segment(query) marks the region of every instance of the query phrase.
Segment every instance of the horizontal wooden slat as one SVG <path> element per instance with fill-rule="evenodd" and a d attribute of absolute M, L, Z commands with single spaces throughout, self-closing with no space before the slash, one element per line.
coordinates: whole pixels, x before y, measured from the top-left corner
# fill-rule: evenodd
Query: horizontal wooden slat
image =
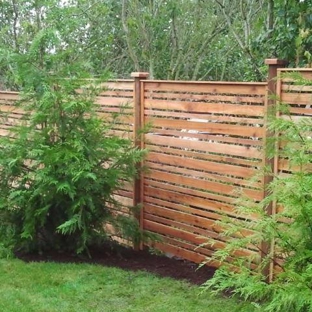
<path fill-rule="evenodd" d="M 151 173 L 151 178 L 168 183 L 186 186 L 187 187 L 200 189 L 205 190 L 208 192 L 212 192 L 218 194 L 230 196 L 234 197 L 237 196 L 234 192 L 237 191 L 237 188 L 231 185 L 221 183 L 213 181 L 202 180 L 195 177 L 186 177 L 181 175 L 175 174 L 154 170 L 152 174 Z M 242 189 L 242 192 L 248 196 L 256 200 L 262 200 L 262 192 L 260 191 L 248 189 L 244 188 L 246 189 Z"/>
<path fill-rule="evenodd" d="M 174 220 L 164 218 L 149 214 L 145 214 L 145 218 L 150 221 L 170 226 L 171 227 L 184 229 L 185 231 L 190 232 L 197 234 L 197 232 L 200 236 L 211 239 L 212 238 L 226 243 L 229 239 L 228 237 L 221 236 L 217 233 L 209 231 L 210 230 L 203 229 L 178 222 Z M 213 253 L 209 249 L 196 246 L 190 243 L 183 242 L 180 240 L 178 240 L 179 243 L 184 245 L 180 245 L 187 249 L 191 250 L 195 250 L 199 253 L 211 255 Z M 170 244 L 174 244 L 178 245 L 175 239 L 170 237 L 161 235 L 160 237 L 162 241 Z M 247 246 L 251 251 L 255 251 L 255 255 L 259 250 L 253 246 Z"/>
<path fill-rule="evenodd" d="M 278 76 L 281 77 L 281 81 L 294 81 L 294 74 L 296 78 L 297 77 L 300 76 L 306 79 L 312 79 L 312 73 L 311 68 L 281 68 L 279 69 L 278 70 Z"/>
<path fill-rule="evenodd" d="M 129 80 L 125 81 L 120 80 L 118 81 L 109 81 L 101 84 L 101 86 L 110 90 L 133 90 L 134 85 L 133 81 Z"/>
<path fill-rule="evenodd" d="M 198 253 L 199 252 L 187 250 L 176 246 L 163 243 L 159 242 L 155 242 L 154 244 L 153 242 L 153 247 L 165 253 L 171 254 L 181 258 L 184 259 L 191 261 L 195 263 L 201 263 L 206 260 L 206 256 L 203 255 Z M 219 267 L 220 263 L 216 261 L 209 261 L 209 266 L 215 267 Z"/>
<path fill-rule="evenodd" d="M 130 105 L 133 105 L 133 98 L 127 98 L 109 97 L 96 97 L 95 103 L 100 105 L 113 106 L 117 106 L 121 107 L 124 106 L 126 107 Z"/>
<path fill-rule="evenodd" d="M 25 112 L 22 108 L 11 105 L 0 105 L 0 111 L 4 113 L 9 113 L 24 114 Z"/>
<path fill-rule="evenodd" d="M 159 109 L 171 111 L 178 111 L 194 113 L 206 113 L 208 110 L 210 113 L 246 116 L 264 116 L 264 110 L 263 106 L 257 105 L 241 105 L 235 104 L 213 103 L 206 103 L 184 102 L 157 100 L 145 99 L 145 107 L 149 109 Z"/>
<path fill-rule="evenodd" d="M 182 130 L 182 131 L 167 129 L 155 128 L 153 132 L 149 132 L 155 135 L 166 137 L 175 137 L 181 139 L 188 140 L 201 141 L 214 142 L 227 143 L 231 143 L 234 145 L 244 145 L 256 147 L 262 147 L 263 145 L 262 138 L 252 137 L 242 137 L 216 134 L 212 134 L 194 131 L 193 130 L 187 131 Z"/>
<path fill-rule="evenodd" d="M 185 81 L 181 82 L 173 81 L 151 81 L 147 80 L 142 82 L 145 91 L 154 90 L 169 91 L 192 92 L 220 93 L 235 94 L 239 94 L 252 95 L 250 94 L 259 95 L 264 95 L 265 91 L 266 83 L 252 83 L 218 82 L 199 82 Z"/>
<path fill-rule="evenodd" d="M 199 228 L 199 227 L 188 224 L 182 223 L 176 220 L 168 219 L 161 216 L 154 215 L 147 212 L 144 212 L 144 219 L 157 223 L 160 223 L 169 226 L 177 228 L 180 228 L 185 231 L 200 235 L 204 237 L 218 239 L 226 241 L 229 239 L 225 237 L 220 237 L 220 233 L 214 232 L 216 231 L 211 231 L 208 229 Z"/>
<path fill-rule="evenodd" d="M 97 116 L 105 120 L 109 120 L 111 121 L 113 120 L 119 123 L 124 123 L 129 124 L 129 123 L 133 124 L 134 122 L 134 120 L 133 115 L 121 114 L 116 117 L 114 114 L 109 113 L 105 112 L 106 113 L 100 112 L 99 113 L 98 111 Z"/>
<path fill-rule="evenodd" d="M 97 95 L 100 97 L 116 97 L 125 98 L 130 97 L 128 98 L 133 98 L 133 90 L 120 90 L 108 89 Z"/>
<path fill-rule="evenodd" d="M 260 176 L 256 182 L 254 178 L 250 179 L 239 178 L 207 172 L 191 170 L 191 169 L 172 166 L 161 164 L 159 163 L 147 162 L 145 163 L 149 171 L 158 170 L 173 173 L 181 174 L 187 176 L 195 177 L 223 183 L 226 183 L 230 185 L 235 185 L 235 187 L 245 187 L 249 188 L 258 189 L 262 188 L 262 181 Z"/>
<path fill-rule="evenodd" d="M 310 107 L 304 108 L 290 107 L 289 110 L 290 114 L 299 115 L 303 115 L 310 116 L 312 115 L 312 111 Z"/>
<path fill-rule="evenodd" d="M 230 164 L 235 164 L 244 166 L 249 167 L 254 167 L 260 169 L 262 165 L 260 160 L 251 159 L 235 158 L 235 156 L 221 155 L 208 154 L 208 153 L 189 150 L 178 148 L 174 148 L 169 146 L 152 145 L 147 142 L 146 141 L 145 146 L 149 151 L 153 151 L 163 153 L 166 155 L 178 155 L 181 157 L 187 157 L 202 160 L 217 161 L 215 162 Z"/>
<path fill-rule="evenodd" d="M 113 197 L 116 201 L 118 201 L 121 205 L 128 206 L 132 206 L 133 204 L 133 202 L 131 198 L 126 197 L 115 194 Z"/>
<path fill-rule="evenodd" d="M 152 183 L 144 187 L 144 199 L 148 202 L 158 204 L 164 204 L 164 207 L 169 207 L 173 209 L 180 210 L 184 210 L 194 212 L 192 207 L 198 210 L 196 214 L 205 217 L 212 217 L 209 211 L 214 211 L 214 219 L 219 219 L 224 213 L 236 216 L 233 206 L 227 203 L 223 203 L 211 200 L 208 198 L 196 196 L 195 194 L 179 193 L 177 192 L 179 189 L 168 190 L 155 186 L 154 187 Z M 200 196 L 200 193 L 196 194 Z M 217 212 L 218 216 L 215 216 Z"/>
<path fill-rule="evenodd" d="M 203 244 L 208 243 L 208 238 L 201 237 L 193 233 L 184 231 L 185 230 L 178 229 L 158 223 L 153 222 L 148 220 L 144 220 L 144 228 L 149 231 L 153 231 L 160 234 L 166 235 L 180 239 L 193 243 L 197 247 Z M 255 253 L 251 251 L 246 249 L 242 250 L 237 250 L 233 252 L 233 255 L 240 256 L 249 256 Z M 220 241 L 214 241 L 214 245 L 209 247 L 213 250 L 220 249 L 225 249 L 225 243 Z"/>
<path fill-rule="evenodd" d="M 177 192 L 182 194 L 186 194 L 199 197 L 206 198 L 210 200 L 214 200 L 218 202 L 233 204 L 236 199 L 233 197 L 229 197 L 231 196 L 217 194 L 190 188 L 186 186 L 179 186 L 175 185 L 152 180 L 145 177 L 144 181 L 145 185 L 150 186 L 156 187 L 160 189 L 172 191 Z"/>
<path fill-rule="evenodd" d="M 239 156 L 249 158 L 261 159 L 262 155 L 260 151 L 255 148 L 235 145 L 230 145 L 218 143 L 203 142 L 188 140 L 182 140 L 184 139 L 166 137 L 164 138 L 150 134 L 146 134 L 145 138 L 147 142 L 160 145 L 187 149 L 220 154 L 227 155 Z"/>
<path fill-rule="evenodd" d="M 223 134 L 250 137 L 262 137 L 264 133 L 263 128 L 257 127 L 252 127 L 236 125 L 216 123 L 200 122 L 189 121 L 185 120 L 152 118 L 147 118 L 146 122 L 151 124 L 155 127 L 160 127 L 185 130 L 186 133 L 188 129 L 189 130 L 193 130 L 200 131 L 208 133 L 217 134 Z"/>
<path fill-rule="evenodd" d="M 0 91 L 0 99 L 3 99 L 11 101 L 16 101 L 20 99 L 19 93 L 15 92 L 4 91 Z"/>
<path fill-rule="evenodd" d="M 203 122 L 222 122 L 239 124 L 244 125 L 242 124 L 257 125 L 263 125 L 263 118 L 259 117 L 241 117 L 233 115 L 234 116 L 228 115 L 219 115 L 204 113 L 196 113 L 171 111 L 150 109 L 145 109 L 144 112 L 145 116 L 153 116 L 157 117 L 161 116 L 165 117 L 169 116 L 172 118 L 188 119 L 192 119 L 203 120 Z"/>
<path fill-rule="evenodd" d="M 281 96 L 281 101 L 287 104 L 298 104 L 311 105 L 312 101 L 312 94 L 310 93 L 293 93 L 283 92 Z"/>
<path fill-rule="evenodd" d="M 145 204 L 144 207 L 144 212 L 146 213 L 153 214 L 181 222 L 202 228 L 211 229 L 214 224 L 214 220 L 193 215 L 189 213 L 184 212 L 156 206 L 151 204 Z"/>
<path fill-rule="evenodd" d="M 302 92 L 312 92 L 312 85 L 302 85 L 294 84 L 296 85 L 283 83 L 281 86 L 281 90 L 285 92 L 297 92 L 295 93 Z"/>
<path fill-rule="evenodd" d="M 144 211 L 146 218 L 152 220 L 156 221 L 160 223 L 171 225 L 178 228 L 188 228 L 192 227 L 195 233 L 202 233 L 204 236 L 218 238 L 216 239 L 227 241 L 229 238 L 218 235 L 225 229 L 215 221 L 221 220 L 224 216 L 224 214 L 213 213 L 208 210 L 203 210 L 196 208 L 190 208 L 186 206 L 180 205 L 150 197 L 146 197 L 147 202 L 149 202 L 149 208 L 151 204 L 155 207 L 159 205 L 159 214 L 155 213 L 151 214 L 144 206 Z M 162 215 L 161 210 L 165 207 L 169 207 L 170 210 L 172 206 L 172 210 L 185 211 L 191 214 L 194 210 L 196 211 L 195 216 L 201 216 L 206 218 L 210 218 L 211 223 L 207 223 L 206 227 L 199 227 L 195 224 L 193 225 L 189 222 L 184 222 L 175 218 L 173 219 L 166 219 L 164 215 Z M 248 236 L 254 234 L 251 230 L 245 229 L 241 229 L 238 235 Z M 253 249 L 258 250 L 254 246 L 250 246 L 249 249 Z M 257 220 L 256 216 L 253 220 Z M 207 236 L 208 234 L 213 236 Z M 230 214 L 226 214 L 229 216 Z"/>
<path fill-rule="evenodd" d="M 197 94 L 192 92 L 186 93 L 184 91 L 178 92 L 170 92 L 153 91 L 149 90 L 144 93 L 145 98 L 156 99 L 160 99 L 180 101 L 207 102 L 226 103 L 249 104 L 264 104 L 264 95 L 252 95 L 248 96 L 239 94 L 235 95 L 220 94 L 202 93 Z"/>
<path fill-rule="evenodd" d="M 220 164 L 216 162 L 206 161 L 196 159 L 188 158 L 184 158 L 181 164 L 181 157 L 169 155 L 166 155 L 158 153 L 150 152 L 147 157 L 147 160 L 153 162 L 159 162 L 165 164 L 173 166 L 184 167 L 194 169 L 201 171 L 215 172 L 216 173 L 246 178 L 250 178 L 256 174 L 256 170 L 251 168 L 225 164 Z"/>
<path fill-rule="evenodd" d="M 200 232 L 204 233 L 203 237 L 210 238 L 210 236 L 207 236 L 207 230 L 215 239 L 222 241 L 222 239 L 216 234 L 223 232 L 222 227 L 215 222 L 221 219 L 220 215 L 213 218 L 212 219 L 200 217 L 192 214 L 161 207 L 155 205 L 147 204 L 144 208 L 144 212 L 147 219 L 153 219 L 152 216 L 157 216 L 162 219 L 158 219 L 158 223 L 164 224 L 171 225 L 175 224 L 174 228 L 182 228 L 186 229 L 185 225 L 193 226 L 192 227 L 193 230 L 194 228 L 196 233 L 198 229 L 199 230 L 205 230 Z M 242 229 L 239 234 L 247 236 L 253 234 L 250 230 L 246 230 Z M 258 251 L 258 249 L 251 245 L 251 249 Z M 169 218 L 171 222 L 164 222 L 165 217 L 167 221 Z M 229 239 L 225 237 L 225 241 Z M 194 231 L 190 232 L 194 233 Z"/>

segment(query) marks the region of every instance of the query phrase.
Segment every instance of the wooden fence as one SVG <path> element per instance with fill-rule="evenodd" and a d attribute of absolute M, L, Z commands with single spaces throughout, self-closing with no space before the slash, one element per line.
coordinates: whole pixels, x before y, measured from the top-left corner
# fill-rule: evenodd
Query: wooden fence
<path fill-rule="evenodd" d="M 96 99 L 100 105 L 98 113 L 102 118 L 109 118 L 110 113 L 120 111 L 120 107 L 124 106 L 121 121 L 115 124 L 113 134 L 125 135 L 133 139 L 138 147 L 147 148 L 149 152 L 145 164 L 150 170 L 136 180 L 133 187 L 129 185 L 119 191 L 116 197 L 124 206 L 142 204 L 140 220 L 142 229 L 158 234 L 162 239 L 154 247 L 168 254 L 199 263 L 213 254 L 214 250 L 226 247 L 226 241 L 219 237 L 220 229 L 215 222 L 225 214 L 230 218 L 236 218 L 234 203 L 237 197 L 237 190 L 243 191 L 245 195 L 257 201 L 262 200 L 266 194 L 266 187 L 272 177 L 262 177 L 251 179 L 269 164 L 275 172 L 287 172 L 288 168 L 286 161 L 277 157 L 272 161 L 266 158 L 265 147 L 266 140 L 271 134 L 266 128 L 266 117 L 269 109 L 276 101 L 270 96 L 275 93 L 284 101 L 292 104 L 291 113 L 295 116 L 312 116 L 311 104 L 312 87 L 302 87 L 292 84 L 289 79 L 274 80 L 278 67 L 283 64 L 275 60 L 269 60 L 269 83 L 207 82 L 192 82 L 147 80 L 147 73 L 134 73 L 132 81 L 119 81 L 107 83 L 107 90 Z M 0 111 L 9 113 L 9 118 L 0 125 L 0 135 L 6 135 L 11 124 L 21 116 L 22 112 L 13 106 L 19 94 L 10 92 L 0 92 Z M 257 249 L 247 248 L 237 254 L 262 256 Z M 212 246 L 199 247 L 208 237 L 216 238 L 217 243 Z M 148 124 L 152 125 L 148 132 L 141 136 L 137 135 L 138 130 Z M 312 78 L 312 70 L 298 70 L 305 76 Z M 268 214 L 275 213 L 276 206 L 268 207 Z M 264 242 L 261 250 L 269 250 L 270 246 Z"/>
<path fill-rule="evenodd" d="M 206 256 L 210 256 L 215 248 L 223 248 L 227 243 L 219 239 L 220 228 L 214 223 L 224 215 L 235 218 L 233 204 L 238 195 L 234 193 L 238 188 L 257 201 L 263 199 L 262 180 L 249 181 L 262 166 L 264 126 L 266 83 L 185 82 L 142 81 L 142 105 L 144 109 L 143 122 L 152 124 L 153 128 L 145 137 L 145 146 L 149 151 L 146 163 L 150 169 L 150 173 L 144 177 L 143 190 L 144 215 L 143 220 L 144 229 L 158 233 L 163 242 L 155 244 L 157 248 L 168 253 L 200 263 Z M 219 240 L 211 247 L 197 247 L 207 241 L 208 236 Z M 244 254 L 249 254 L 257 251 L 245 249 Z"/>
<path fill-rule="evenodd" d="M 277 113 L 278 117 L 294 122 L 298 122 L 304 119 L 312 119 L 312 68 L 296 69 L 278 69 L 278 76 L 276 94 L 277 94 L 278 104 L 287 105 L 288 108 L 284 113 L 283 110 L 278 110 Z M 278 143 L 277 151 L 274 161 L 274 174 L 278 175 L 286 176 L 299 169 L 297 166 L 291 165 L 287 159 L 283 155 L 283 147 L 285 143 L 281 138 Z M 280 265 L 284 262 L 284 254 L 280 253 L 278 246 L 274 246 L 275 254 L 275 262 L 279 264 L 271 268 L 271 274 L 273 274 L 281 271 Z M 277 203 L 273 203 L 273 209 L 272 213 L 281 212 L 282 207 Z M 306 134 L 311 137 L 311 131 Z M 311 168 L 305 168 L 311 172 Z M 283 135 L 281 133 L 275 135 Z"/>
<path fill-rule="evenodd" d="M 18 92 L 0 91 L 0 110 L 1 114 L 0 119 L 0 136 L 5 136 L 9 135 L 9 130 L 12 126 L 17 124 L 20 120 L 24 113 L 22 109 L 16 107 L 15 104 L 16 102 L 19 98 Z"/>

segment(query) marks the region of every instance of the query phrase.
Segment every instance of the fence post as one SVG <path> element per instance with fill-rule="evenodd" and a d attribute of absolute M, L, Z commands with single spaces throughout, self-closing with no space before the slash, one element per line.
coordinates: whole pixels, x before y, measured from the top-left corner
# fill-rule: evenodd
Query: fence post
<path fill-rule="evenodd" d="M 133 72 L 130 77 L 134 78 L 134 92 L 133 96 L 134 100 L 134 128 L 133 130 L 134 134 L 135 146 L 140 149 L 144 147 L 143 145 L 142 134 L 139 133 L 144 126 L 144 100 L 143 102 L 144 96 L 141 81 L 147 79 L 150 73 L 144 72 Z M 141 231 L 143 228 L 143 213 L 144 215 L 143 206 L 143 187 L 142 189 L 143 181 L 141 171 L 142 165 L 141 161 L 137 165 L 139 175 L 135 178 L 133 190 L 133 206 L 137 207 L 138 205 L 140 208 L 140 214 L 136 216 L 138 220 Z M 138 250 L 143 248 L 142 243 L 134 243 L 134 249 Z"/>
<path fill-rule="evenodd" d="M 268 116 L 271 114 L 275 114 L 276 102 L 277 98 L 277 72 L 278 68 L 284 68 L 288 63 L 287 61 L 278 59 L 265 59 L 265 64 L 268 65 L 267 93 L 265 104 L 264 119 L 265 134 L 264 137 L 264 149 L 265 149 L 263 161 L 263 166 L 266 171 L 263 178 L 263 199 L 269 195 L 268 185 L 273 181 L 273 175 L 276 171 L 274 158 L 269 158 L 268 154 L 269 140 L 275 136 L 268 128 Z M 261 245 L 261 259 L 265 258 L 269 253 L 273 254 L 274 248 L 274 242 L 263 241 Z M 273 261 L 270 261 L 263 269 L 263 273 L 266 278 L 266 282 L 271 282 L 273 278 Z M 267 205 L 266 210 L 266 215 L 271 215 L 276 213 L 275 203 L 272 202 Z"/>

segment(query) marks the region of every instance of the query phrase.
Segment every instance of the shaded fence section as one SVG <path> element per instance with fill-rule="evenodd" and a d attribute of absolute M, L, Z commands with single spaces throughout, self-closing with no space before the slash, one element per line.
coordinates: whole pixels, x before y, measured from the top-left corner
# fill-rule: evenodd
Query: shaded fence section
<path fill-rule="evenodd" d="M 5 136 L 9 135 L 9 130 L 12 126 L 17 125 L 24 114 L 23 110 L 20 108 L 16 107 L 16 103 L 19 99 L 19 95 L 17 92 L 1 91 L 0 92 L 0 113 L 1 111 L 0 120 L 0 136 Z"/>
<path fill-rule="evenodd" d="M 278 69 L 277 92 L 278 106 L 284 106 L 284 109 L 277 109 L 277 117 L 296 123 L 302 121 L 311 121 L 312 115 L 312 68 L 306 68 L 302 69 Z M 278 141 L 277 152 L 274 161 L 274 171 L 275 175 L 288 176 L 294 172 L 302 169 L 290 163 L 288 159 L 284 156 L 283 150 L 285 143 L 282 138 L 284 133 L 277 133 L 280 139 Z M 281 266 L 283 263 L 285 255 L 281 253 L 277 243 L 275 246 L 275 260 L 280 265 L 276 265 L 271 270 L 273 274 L 281 271 Z M 306 132 L 301 132 L 302 139 L 305 140 L 306 138 L 311 139 L 312 135 L 311 130 Z M 273 213 L 281 212 L 283 208 L 277 201 L 274 205 Z M 304 169 L 311 173 L 312 169 L 311 164 Z M 291 220 L 285 220 L 287 229 L 287 222 L 291 222 Z M 299 142 L 299 147 L 303 142 Z M 301 152 L 299 149 L 297 153 Z"/>
<path fill-rule="evenodd" d="M 291 119 L 289 120 L 296 122 L 306 119 L 312 119 L 312 69 L 280 69 L 278 74 L 280 78 L 277 85 L 277 97 L 280 105 L 287 105 L 286 111 L 278 110 L 278 118 Z M 275 157 L 275 174 L 288 174 L 295 170 L 295 167 L 290 167 L 288 160 L 282 157 L 281 153 Z M 279 151 L 283 148 L 282 142 L 279 142 Z"/>
<path fill-rule="evenodd" d="M 144 178 L 144 229 L 157 233 L 161 236 L 163 242 L 155 244 L 157 248 L 163 251 L 192 261 L 199 262 L 211 255 L 214 249 L 224 248 L 226 242 L 219 239 L 220 228 L 215 224 L 215 220 L 220 220 L 224 214 L 231 218 L 236 218 L 233 204 L 237 197 L 237 189 L 257 201 L 261 200 L 263 195 L 262 179 L 249 180 L 263 167 L 263 145 L 266 90 L 266 83 L 237 83 L 142 81 L 142 88 L 144 95 L 144 123 L 152 124 L 152 129 L 145 137 L 145 146 L 149 151 L 146 163 L 150 171 Z M 212 246 L 198 247 L 207 241 L 207 236 L 219 240 Z M 257 251 L 248 249 L 239 252 L 245 254 L 257 253 Z"/>
<path fill-rule="evenodd" d="M 134 91 L 133 84 L 133 80 L 118 80 L 114 81 L 109 81 L 102 85 L 104 91 L 99 94 L 96 98 L 96 109 L 99 116 L 104 119 L 110 124 L 111 130 L 110 134 L 116 135 L 131 139 L 133 138 L 134 121 L 133 116 L 134 111 L 133 102 Z M 10 135 L 10 128 L 15 125 L 19 124 L 25 113 L 22 108 L 16 105 L 16 103 L 20 98 L 17 92 L 0 91 L 0 136 L 5 136 Z M 121 204 L 121 208 L 115 213 L 129 214 L 128 207 L 133 205 L 133 186 L 129 184 L 126 184 L 114 194 L 114 198 Z M 112 235 L 117 234 L 114 229 L 109 225 L 105 225 Z M 118 119 L 113 116 L 118 114 Z M 115 238 L 119 240 L 118 234 Z"/>
<path fill-rule="evenodd" d="M 133 139 L 134 127 L 134 91 L 133 80 L 118 80 L 114 81 L 110 81 L 103 84 L 104 91 L 96 97 L 97 111 L 98 115 L 110 125 L 111 129 L 109 134 L 114 135 L 128 139 Z M 134 199 L 133 185 L 129 183 L 124 183 L 122 187 L 114 195 L 114 199 L 119 202 L 120 206 L 119 209 L 115 210 L 115 214 L 130 215 L 129 207 L 133 207 Z M 120 235 L 110 224 L 106 224 L 106 230 L 111 233 L 114 238 L 119 241 L 128 245 L 130 243 L 124 240 Z"/>

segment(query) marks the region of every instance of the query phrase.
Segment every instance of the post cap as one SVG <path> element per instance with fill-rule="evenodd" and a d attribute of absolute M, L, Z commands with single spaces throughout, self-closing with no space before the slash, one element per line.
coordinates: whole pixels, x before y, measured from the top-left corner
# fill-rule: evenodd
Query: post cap
<path fill-rule="evenodd" d="M 132 72 L 131 75 L 132 78 L 148 78 L 149 74 L 148 72 Z"/>
<path fill-rule="evenodd" d="M 276 58 L 271 58 L 273 59 L 265 59 L 265 64 L 268 65 L 278 65 L 285 66 L 289 63 L 288 62 L 287 60 L 284 60 Z"/>

